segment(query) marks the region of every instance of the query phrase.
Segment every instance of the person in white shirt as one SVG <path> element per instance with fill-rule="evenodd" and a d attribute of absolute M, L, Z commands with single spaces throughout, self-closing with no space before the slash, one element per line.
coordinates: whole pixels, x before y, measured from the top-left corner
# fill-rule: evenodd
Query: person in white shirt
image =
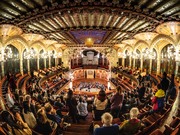
<path fill-rule="evenodd" d="M 7 104 L 9 108 L 13 107 L 13 106 L 15 102 L 13 98 L 9 88 L 8 89 L 8 90 L 6 94 L 6 98 Z"/>
<path fill-rule="evenodd" d="M 84 119 L 84 121 L 87 116 L 88 116 L 87 103 L 81 96 L 79 99 L 79 102 L 77 106 L 78 113 L 79 119 Z"/>
<path fill-rule="evenodd" d="M 106 94 L 104 90 L 100 90 L 98 95 L 99 96 L 95 97 L 94 103 L 92 104 L 94 104 L 94 108 L 92 109 L 94 109 L 93 113 L 95 121 L 96 120 L 101 120 L 101 117 L 104 112 L 105 114 L 107 103 L 108 105 L 108 100 L 106 96 Z"/>

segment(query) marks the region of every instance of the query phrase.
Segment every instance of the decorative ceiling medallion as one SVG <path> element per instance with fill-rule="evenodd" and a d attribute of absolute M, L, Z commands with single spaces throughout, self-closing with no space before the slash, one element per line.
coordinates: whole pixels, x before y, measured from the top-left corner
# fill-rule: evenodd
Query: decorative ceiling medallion
<path fill-rule="evenodd" d="M 127 40 L 123 40 L 122 43 L 124 44 L 133 45 L 138 41 L 135 39 L 129 39 Z"/>
<path fill-rule="evenodd" d="M 117 47 L 122 48 L 126 45 L 124 44 L 115 44 L 114 47 Z"/>
<path fill-rule="evenodd" d="M 43 35 L 37 34 L 23 34 L 22 37 L 26 39 L 28 41 L 36 41 L 41 40 L 45 38 Z"/>
<path fill-rule="evenodd" d="M 22 30 L 22 29 L 16 26 L 8 24 L 2 24 L 4 25 L 0 25 L 0 32 L 2 36 L 10 36 L 21 35 L 23 31 Z"/>
<path fill-rule="evenodd" d="M 144 33 L 139 33 L 134 36 L 134 38 L 135 38 L 139 40 L 146 40 L 146 41 L 154 39 L 158 34 L 157 33 L 149 32 L 142 32 Z"/>
<path fill-rule="evenodd" d="M 78 30 L 76 31 L 70 31 L 70 32 L 75 38 L 78 42 L 80 44 L 85 44 L 86 39 L 88 38 L 92 38 L 93 39 L 95 44 L 100 44 L 102 42 L 104 35 L 105 37 L 106 31 L 102 30 Z"/>
<path fill-rule="evenodd" d="M 156 29 L 157 32 L 161 34 L 170 35 L 180 35 L 180 22 L 176 22 L 172 21 L 174 22 L 166 22 L 159 25 Z"/>
<path fill-rule="evenodd" d="M 65 44 L 54 44 L 54 45 L 56 48 L 66 46 Z"/>
<path fill-rule="evenodd" d="M 48 46 L 53 44 L 57 44 L 57 41 L 53 40 L 42 40 L 43 43 Z"/>

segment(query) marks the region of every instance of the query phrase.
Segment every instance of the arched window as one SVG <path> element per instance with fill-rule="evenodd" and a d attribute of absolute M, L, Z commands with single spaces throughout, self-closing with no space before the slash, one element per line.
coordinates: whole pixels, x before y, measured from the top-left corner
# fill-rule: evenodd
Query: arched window
<path fill-rule="evenodd" d="M 175 49 L 173 45 L 169 44 L 163 48 L 161 52 L 161 65 L 160 70 L 161 68 L 161 73 L 165 72 L 169 74 L 175 73 L 175 68 L 176 64 L 175 59 Z"/>
<path fill-rule="evenodd" d="M 20 73 L 20 67 L 19 54 L 18 49 L 12 45 L 7 45 L 5 49 L 5 52 L 6 54 L 4 58 L 5 59 L 4 61 L 4 65 L 5 69 L 4 67 L 4 72 L 6 73 L 10 72 L 14 74 L 19 73 Z"/>

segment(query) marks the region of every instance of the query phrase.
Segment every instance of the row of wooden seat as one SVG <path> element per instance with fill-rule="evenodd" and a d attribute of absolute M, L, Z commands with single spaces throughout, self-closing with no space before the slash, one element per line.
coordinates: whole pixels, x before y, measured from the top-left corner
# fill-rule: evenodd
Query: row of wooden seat
<path fill-rule="evenodd" d="M 169 125 L 166 124 L 165 127 L 165 129 L 163 133 L 160 129 L 157 129 L 150 134 L 151 135 L 176 135 L 180 134 L 180 117 L 177 117 L 173 116 L 173 119 Z"/>

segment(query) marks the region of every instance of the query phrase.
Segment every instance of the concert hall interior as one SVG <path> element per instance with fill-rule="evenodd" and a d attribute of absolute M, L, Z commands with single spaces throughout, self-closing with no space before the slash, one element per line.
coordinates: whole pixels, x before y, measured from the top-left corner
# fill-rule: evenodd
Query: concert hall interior
<path fill-rule="evenodd" d="M 180 5 L 179 0 L 0 0 L 0 134 L 5 135 L 180 135 L 180 70 Z"/>

